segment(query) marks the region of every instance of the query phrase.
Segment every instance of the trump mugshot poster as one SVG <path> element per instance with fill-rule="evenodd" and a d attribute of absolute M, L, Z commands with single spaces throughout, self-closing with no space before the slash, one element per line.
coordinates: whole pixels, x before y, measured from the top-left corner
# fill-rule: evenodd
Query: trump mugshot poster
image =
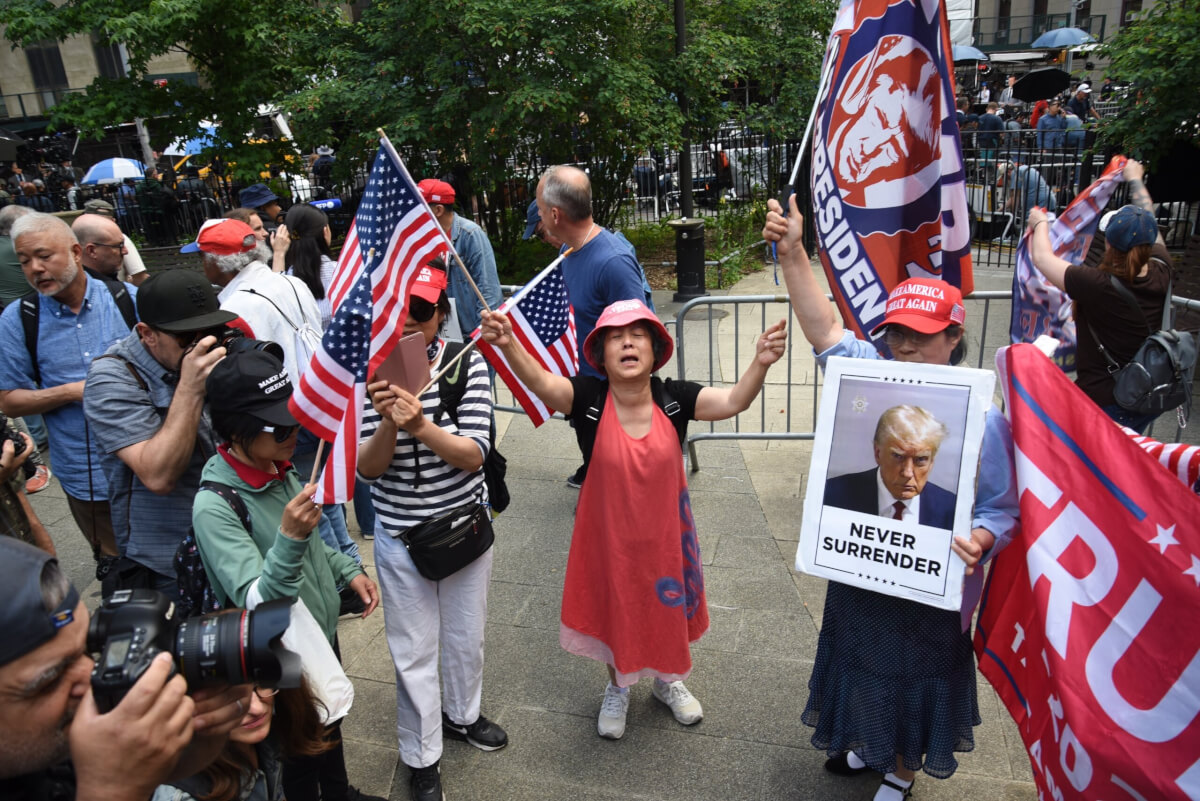
<path fill-rule="evenodd" d="M 833 357 L 827 362 L 795 568 L 805 573 L 954 611 L 960 608 L 965 565 L 951 549 L 953 535 L 970 536 L 976 478 L 987 410 L 990 406 L 996 376 L 992 372 L 967 368 Z"/>

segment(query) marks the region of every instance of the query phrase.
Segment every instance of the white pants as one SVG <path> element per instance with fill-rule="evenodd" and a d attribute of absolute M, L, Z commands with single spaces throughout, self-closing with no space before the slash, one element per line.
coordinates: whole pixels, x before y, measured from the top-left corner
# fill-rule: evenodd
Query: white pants
<path fill-rule="evenodd" d="M 388 645 L 395 665 L 397 694 L 397 730 L 401 760 L 410 767 L 426 767 L 438 761 L 442 753 L 442 709 L 454 722 L 467 725 L 476 721 L 480 713 L 483 669 L 483 652 L 488 588 L 493 558 L 493 548 L 458 572 L 438 582 L 420 576 L 402 541 L 377 524 L 374 546 Z M 439 645 L 444 698 L 439 690 Z"/>

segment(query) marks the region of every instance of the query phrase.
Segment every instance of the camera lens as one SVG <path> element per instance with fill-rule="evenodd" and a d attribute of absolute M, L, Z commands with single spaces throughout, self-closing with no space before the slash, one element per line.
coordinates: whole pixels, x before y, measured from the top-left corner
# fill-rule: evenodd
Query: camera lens
<path fill-rule="evenodd" d="M 291 621 L 292 599 L 277 599 L 260 604 L 254 611 L 228 610 L 185 620 L 179 627 L 176 643 L 176 654 L 181 672 L 191 688 L 224 684 L 256 683 L 264 686 L 281 687 L 297 687 L 300 679 L 300 658 L 281 644 L 282 637 Z"/>

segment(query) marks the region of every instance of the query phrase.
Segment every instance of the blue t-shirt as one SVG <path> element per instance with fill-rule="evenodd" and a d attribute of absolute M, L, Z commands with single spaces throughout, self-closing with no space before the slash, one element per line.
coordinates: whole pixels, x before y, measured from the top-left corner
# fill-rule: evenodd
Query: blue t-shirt
<path fill-rule="evenodd" d="M 107 287 L 88 276 L 84 302 L 78 314 L 56 300 L 45 296 L 39 296 L 38 358 L 42 387 L 52 387 L 84 380 L 93 359 L 105 353 L 109 347 L 129 334 L 130 330 Z M 78 499 L 107 501 L 108 485 L 101 467 L 100 453 L 88 434 L 81 402 L 71 402 L 42 414 L 48 429 L 51 462 L 65 492 Z M 26 347 L 23 327 L 20 318 L 20 303 L 11 303 L 0 316 L 0 390 L 35 389 L 31 357 Z M 125 285 L 131 296 L 136 298 L 136 287 Z"/>
<path fill-rule="evenodd" d="M 563 260 L 563 273 L 575 317 L 580 373 L 599 378 L 604 376 L 592 367 L 582 355 L 587 335 L 593 330 L 600 315 L 606 307 L 619 300 L 645 299 L 640 269 L 628 244 L 606 229 L 601 229 L 598 235 Z"/>

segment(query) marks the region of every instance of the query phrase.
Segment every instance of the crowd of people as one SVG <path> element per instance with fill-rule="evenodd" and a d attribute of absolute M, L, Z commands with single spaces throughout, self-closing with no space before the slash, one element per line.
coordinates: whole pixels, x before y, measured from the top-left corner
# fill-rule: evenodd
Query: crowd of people
<path fill-rule="evenodd" d="M 110 209 L 92 207 L 72 223 L 21 205 L 0 209 L 0 234 L 14 253 L 0 268 L 27 286 L 0 314 L 0 409 L 11 418 L 41 419 L 73 520 L 93 551 L 102 597 L 148 589 L 200 611 L 293 599 L 315 632 L 299 649 L 306 677 L 297 688 L 250 684 L 197 691 L 160 655 L 110 711 L 100 711 L 89 688 L 88 610 L 55 561 L 55 541 L 25 496 L 23 464 L 40 450 L 33 436 L 15 433 L 0 453 L 0 623 L 6 631 L 0 662 L 0 791 L 13 798 L 201 799 L 368 799 L 350 783 L 340 741 L 345 707 L 309 667 L 340 662 L 337 623 L 342 614 L 371 615 L 380 606 L 395 672 L 398 750 L 414 801 L 444 799 L 440 757 L 446 736 L 490 752 L 506 747 L 510 734 L 483 714 L 484 636 L 492 564 L 490 494 L 484 467 L 493 447 L 492 375 L 484 359 L 446 340 L 447 324 L 476 328 L 538 398 L 574 425 L 583 463 L 567 482 L 581 489 L 563 586 L 560 645 L 607 667 L 595 727 L 602 738 L 622 738 L 633 685 L 650 678 L 650 692 L 685 727 L 703 719 L 703 706 L 684 684 L 693 669 L 692 645 L 709 629 L 702 562 L 681 456 L 687 422 L 730 419 L 749 407 L 788 345 L 784 320 L 766 328 L 738 381 L 728 389 L 657 378 L 675 345 L 650 306 L 645 278 L 627 241 L 593 221 L 589 178 L 575 167 L 557 166 L 540 177 L 525 233 L 558 249 L 576 325 L 580 374 L 568 379 L 548 373 L 525 350 L 499 306 L 499 284 L 490 245 L 480 228 L 457 212 L 454 186 L 433 178 L 417 185 L 464 264 L 430 261 L 412 284 L 403 334 L 418 336 L 432 376 L 456 360 L 457 393 L 438 380 L 420 390 L 372 377 L 364 405 L 354 508 L 363 536 L 373 538 L 379 585 L 366 573 L 341 506 L 315 504 L 316 438 L 294 418 L 287 403 L 328 320 L 332 269 L 329 223 L 320 210 L 300 203 L 285 211 L 267 186 L 245 189 L 240 208 L 204 223 L 184 252 L 196 253 L 200 268 L 146 273 L 126 263 L 131 250 Z M 910 795 L 917 770 L 942 779 L 953 774 L 980 721 L 971 644 L 963 624 L 972 606 L 951 612 L 831 581 L 803 719 L 833 774 L 883 773 L 875 801 L 901 801 Z M 1051 253 L 1040 208 L 1028 211 L 1036 267 L 1076 298 L 1080 321 L 1105 319 L 1103 342 L 1080 339 L 1080 386 L 1116 420 L 1136 428 L 1149 422 L 1117 414 L 1091 346 L 1103 344 L 1122 359 L 1143 322 L 1156 319 L 1167 271 L 1137 162 L 1129 162 L 1133 204 L 1109 222 L 1109 254 L 1098 269 L 1066 264 Z M 831 356 L 878 360 L 876 346 L 844 329 L 811 270 L 794 197 L 788 214 L 771 200 L 763 235 L 776 246 L 794 314 L 821 366 Z M 1012 540 L 1018 515 L 1011 434 L 1003 414 L 988 411 L 970 529 L 953 539 L 970 587 L 983 580 L 980 568 Z M 953 365 L 965 357 L 966 314 L 957 289 L 911 278 L 892 297 L 942 286 L 937 303 L 891 304 L 875 332 L 897 361 Z M 902 420 L 888 429 L 902 484 L 923 483 L 919 439 Z M 444 571 L 418 548 L 435 532 L 451 532 L 477 550 Z M 919 518 L 914 492 L 896 490 L 877 511 L 892 519 Z M 1146 321 L 1127 318 L 1109 274 L 1137 292 Z M 193 539 L 207 592 L 197 595 L 183 559 Z"/>

